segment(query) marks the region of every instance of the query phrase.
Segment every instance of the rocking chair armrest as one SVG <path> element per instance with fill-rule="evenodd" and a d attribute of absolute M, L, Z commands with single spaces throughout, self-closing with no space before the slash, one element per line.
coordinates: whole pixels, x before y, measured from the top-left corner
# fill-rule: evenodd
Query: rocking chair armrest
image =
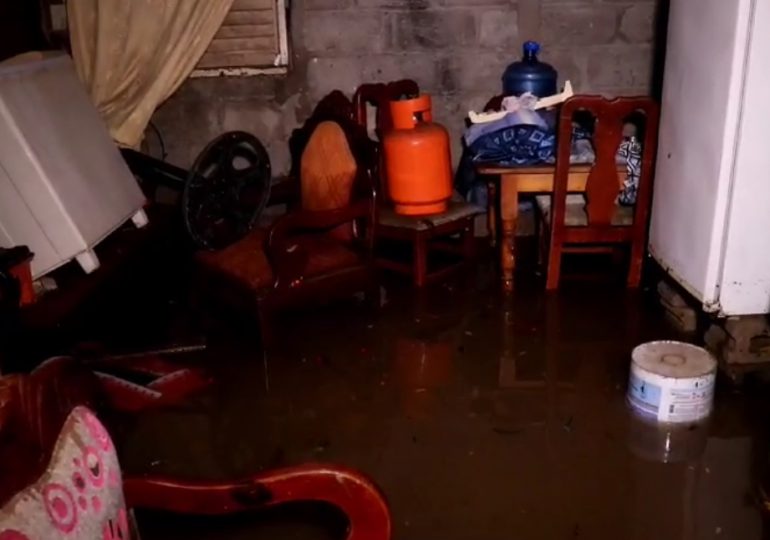
<path fill-rule="evenodd" d="M 344 512 L 349 521 L 347 540 L 389 540 L 391 533 L 390 513 L 384 497 L 374 483 L 363 475 L 352 470 L 332 465 L 304 465 L 265 472 L 233 482 L 206 482 L 184 481 L 160 477 L 125 477 L 123 486 L 128 507 L 165 511 L 182 514 L 213 515 L 226 515 L 271 507 L 284 503 L 298 501 L 329 503 Z"/>

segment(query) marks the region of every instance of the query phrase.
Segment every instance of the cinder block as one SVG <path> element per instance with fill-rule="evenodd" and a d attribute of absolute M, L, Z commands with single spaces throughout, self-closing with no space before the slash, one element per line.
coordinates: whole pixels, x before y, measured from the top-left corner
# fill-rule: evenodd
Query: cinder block
<path fill-rule="evenodd" d="M 770 363 L 770 325 L 765 316 L 757 316 L 731 317 L 714 323 L 706 334 L 705 339 L 708 346 L 728 367 L 732 365 L 755 366 Z"/>
<path fill-rule="evenodd" d="M 198 99 L 197 95 L 188 95 L 183 86 L 181 92 L 173 96 L 153 115 L 152 121 L 162 133 L 168 154 L 167 159 L 170 163 L 186 168 L 191 167 L 198 154 L 210 140 L 223 132 L 220 115 L 220 102 L 206 99 Z"/>
<path fill-rule="evenodd" d="M 449 59 L 448 70 L 460 91 L 487 91 L 490 98 L 501 92 L 502 84 L 502 75 L 507 65 L 514 60 L 508 52 L 465 52 L 452 55 Z"/>
<path fill-rule="evenodd" d="M 511 0 L 440 0 L 444 5 L 451 6 L 469 6 L 498 5 L 502 5 L 511 4 Z"/>
<path fill-rule="evenodd" d="M 652 64 L 652 48 L 647 45 L 620 45 L 612 47 L 593 49 L 588 58 L 587 74 L 590 85 L 594 88 L 602 88 L 606 87 L 613 88 L 623 87 L 630 88 L 648 88 L 651 82 Z"/>
<path fill-rule="evenodd" d="M 481 11 L 479 17 L 479 43 L 482 47 L 487 48 L 500 50 L 513 51 L 520 41 L 518 29 L 518 18 L 517 13 L 512 6 L 506 9 L 500 8 L 491 8 Z"/>
<path fill-rule="evenodd" d="M 304 18 L 303 33 L 303 42 L 307 51 L 314 54 L 328 56 L 334 56 L 343 53 L 362 55 L 368 53 L 377 53 L 383 51 L 386 35 L 384 25 L 384 17 L 382 13 L 376 10 L 349 10 L 344 12 L 336 11 L 316 11 L 306 13 Z"/>
<path fill-rule="evenodd" d="M 276 109 L 268 103 L 251 100 L 247 101 L 228 101 L 223 104 L 223 114 L 222 127 L 224 131 L 242 130 L 252 133 L 262 140 L 267 140 L 281 134 L 277 132 L 283 118 L 283 112 Z"/>
<path fill-rule="evenodd" d="M 353 0 L 303 0 L 303 8 L 308 11 L 323 10 L 342 10 L 350 8 L 353 6 Z"/>
<path fill-rule="evenodd" d="M 475 13 L 470 10 L 431 10 L 394 13 L 393 29 L 394 33 L 392 45 L 397 49 L 407 51 L 419 49 L 442 49 L 451 47 L 455 48 L 476 43 L 476 36 Z"/>
<path fill-rule="evenodd" d="M 557 46 L 567 46 L 572 47 L 588 45 L 597 45 L 611 43 L 617 34 L 618 20 L 618 7 L 611 5 L 593 5 L 589 6 L 571 5 L 546 5 L 542 7 L 541 18 L 541 32 L 542 40 L 546 47 Z"/>
<path fill-rule="evenodd" d="M 228 76 L 220 76 L 216 77 L 196 77 L 188 79 L 180 88 L 189 96 L 194 95 L 196 100 L 200 101 L 225 100 L 246 100 L 261 97 L 266 101 L 275 100 L 277 94 L 281 94 L 279 88 L 285 85 L 285 79 L 281 77 L 260 76 L 254 77 Z"/>
<path fill-rule="evenodd" d="M 541 15 L 543 5 L 541 0 L 518 0 L 517 5 L 518 24 L 522 40 L 531 40 L 540 41 Z"/>
<path fill-rule="evenodd" d="M 472 110 L 478 112 L 483 111 L 486 104 L 493 96 L 501 92 L 501 83 L 496 87 L 491 88 L 484 90 L 466 91 L 461 93 L 458 97 L 458 101 L 460 108 L 460 114 L 462 114 L 464 120 L 469 110 Z"/>
<path fill-rule="evenodd" d="M 608 98 L 611 98 L 621 96 L 644 96 L 649 95 L 651 89 L 649 85 L 644 86 L 628 87 L 606 87 L 596 88 L 592 91 Z"/>
<path fill-rule="evenodd" d="M 388 82 L 406 78 L 415 80 L 419 84 L 421 91 L 437 91 L 440 87 L 437 67 L 439 63 L 431 54 L 411 54 L 368 55 L 363 63 L 362 79 L 366 82 Z"/>
<path fill-rule="evenodd" d="M 649 43 L 653 41 L 655 26 L 656 5 L 653 3 L 638 3 L 626 9 L 622 16 L 620 26 L 620 32 L 626 41 L 634 43 Z"/>
<path fill-rule="evenodd" d="M 694 308 L 690 307 L 682 296 L 672 287 L 664 281 L 658 283 L 658 289 L 659 300 L 666 313 L 667 319 L 676 327 L 680 330 L 686 332 L 694 332 L 697 328 L 697 314 Z"/>
<path fill-rule="evenodd" d="M 441 5 L 440 4 L 440 0 L 356 0 L 358 6 L 367 8 L 371 7 L 401 10 L 422 10 Z"/>
<path fill-rule="evenodd" d="M 458 162 L 462 151 L 461 138 L 464 128 L 464 120 L 466 113 L 463 109 L 460 97 L 456 94 L 440 94 L 432 96 L 434 120 L 442 124 L 449 131 L 450 141 L 450 148 L 453 165 Z"/>
<path fill-rule="evenodd" d="M 559 74 L 559 79 L 558 84 L 562 85 L 566 80 L 570 80 L 576 92 L 581 92 L 586 90 L 586 78 L 585 73 L 587 61 L 586 56 L 574 48 L 552 47 L 547 47 L 541 55 L 541 59 L 546 62 L 552 64 Z"/>
<path fill-rule="evenodd" d="M 362 64 L 360 59 L 356 57 L 344 57 L 338 58 L 322 57 L 310 58 L 307 67 L 307 93 L 311 101 L 316 102 L 334 89 L 338 89 L 350 96 L 361 83 Z"/>
<path fill-rule="evenodd" d="M 270 157 L 273 174 L 278 175 L 289 172 L 290 164 L 290 157 L 287 142 L 292 131 L 299 123 L 296 113 L 296 108 L 299 98 L 298 93 L 280 106 L 273 102 L 258 99 L 229 101 L 223 103 L 222 117 L 222 131 L 241 130 L 246 131 L 255 135 L 263 142 Z"/>

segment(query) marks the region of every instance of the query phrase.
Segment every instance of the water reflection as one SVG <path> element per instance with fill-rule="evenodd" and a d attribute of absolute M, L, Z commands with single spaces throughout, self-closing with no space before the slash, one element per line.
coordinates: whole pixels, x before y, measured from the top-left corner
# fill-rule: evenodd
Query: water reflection
<path fill-rule="evenodd" d="M 710 426 L 705 422 L 681 425 L 675 424 L 662 424 L 635 414 L 631 410 L 628 414 L 628 425 L 627 440 L 630 451 L 638 458 L 654 462 L 664 463 L 697 462 L 705 450 Z"/>
<path fill-rule="evenodd" d="M 393 348 L 392 363 L 392 371 L 395 382 L 400 392 L 402 408 L 405 414 L 414 417 L 426 417 L 434 414 L 437 403 L 437 390 L 445 386 L 451 382 L 453 371 L 453 358 L 454 352 L 452 344 L 446 341 L 439 341 L 407 337 L 397 337 Z"/>

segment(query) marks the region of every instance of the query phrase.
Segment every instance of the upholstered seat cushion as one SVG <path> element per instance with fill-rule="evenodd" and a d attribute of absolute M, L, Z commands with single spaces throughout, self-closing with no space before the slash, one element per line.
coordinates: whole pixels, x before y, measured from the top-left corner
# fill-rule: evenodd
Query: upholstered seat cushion
<path fill-rule="evenodd" d="M 586 203 L 584 195 L 580 194 L 568 194 L 567 197 L 565 215 L 565 225 L 570 226 L 579 227 L 588 225 L 588 218 L 586 210 Z M 633 224 L 633 219 L 634 207 L 616 205 L 611 224 L 617 226 L 629 226 Z M 550 222 L 552 195 L 538 195 L 536 198 L 536 203 L 545 220 Z"/>
<path fill-rule="evenodd" d="M 38 480 L 10 499 L 0 510 L 0 538 L 6 540 L 69 539 L 73 540 L 114 539 L 128 539 L 130 534 L 123 494 L 121 473 L 115 448 L 104 427 L 86 407 L 75 407 L 65 422 L 53 450 L 47 469 Z"/>
<path fill-rule="evenodd" d="M 462 201 L 451 201 L 446 211 L 438 214 L 423 216 L 406 216 L 398 214 L 394 211 L 392 205 L 384 206 L 379 209 L 378 220 L 378 225 L 418 230 L 425 230 L 459 220 L 468 217 L 472 217 L 485 211 L 478 206 Z"/>
<path fill-rule="evenodd" d="M 239 282 L 256 291 L 273 285 L 275 276 L 265 251 L 267 236 L 267 231 L 263 229 L 256 229 L 244 238 L 222 250 L 214 252 L 202 251 L 196 255 L 198 262 L 207 269 Z M 360 257 L 350 246 L 348 242 L 329 234 L 302 234 L 291 239 L 308 254 L 307 262 L 303 275 L 310 277 L 354 265 L 359 261 Z"/>
<path fill-rule="evenodd" d="M 237 242 L 217 251 L 200 251 L 196 253 L 197 262 L 207 270 L 222 274 L 243 284 L 252 289 L 257 289 L 270 286 L 274 280 L 273 272 L 265 251 L 265 246 L 267 238 L 267 230 L 258 228 L 254 230 Z"/>

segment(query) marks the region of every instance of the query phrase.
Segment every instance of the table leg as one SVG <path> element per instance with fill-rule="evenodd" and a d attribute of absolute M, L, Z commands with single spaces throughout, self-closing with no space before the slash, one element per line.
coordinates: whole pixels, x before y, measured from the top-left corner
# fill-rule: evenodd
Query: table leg
<path fill-rule="evenodd" d="M 506 179 L 506 175 L 502 175 L 500 181 L 500 217 L 502 226 L 501 237 L 499 238 L 501 265 L 503 284 L 506 290 L 512 290 L 513 286 L 513 277 L 515 265 L 515 254 L 514 249 L 518 212 L 518 185 L 515 177 Z"/>
<path fill-rule="evenodd" d="M 487 183 L 488 191 L 488 212 L 487 216 L 488 224 L 488 229 L 490 244 L 493 248 L 496 247 L 497 241 L 497 221 L 496 217 L 497 197 L 497 190 L 495 181 L 491 180 Z"/>
<path fill-rule="evenodd" d="M 423 287 L 425 284 L 427 276 L 427 241 L 423 234 L 418 232 L 414 240 L 413 249 L 413 255 L 414 259 L 413 264 L 413 275 L 415 287 Z"/>

